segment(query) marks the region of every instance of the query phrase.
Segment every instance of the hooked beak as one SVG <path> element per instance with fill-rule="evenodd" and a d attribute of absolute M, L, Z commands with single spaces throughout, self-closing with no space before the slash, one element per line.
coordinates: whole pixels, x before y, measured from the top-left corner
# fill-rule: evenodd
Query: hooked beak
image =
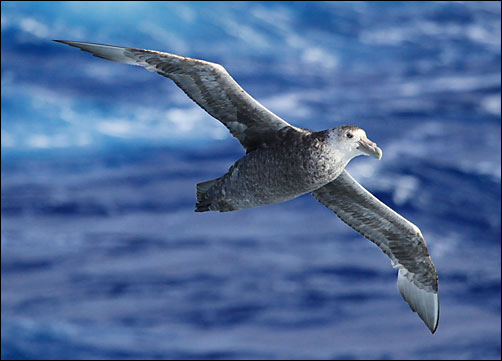
<path fill-rule="evenodd" d="M 382 150 L 373 142 L 368 139 L 368 138 L 364 137 L 359 140 L 359 145 L 358 149 L 359 149 L 366 154 L 370 156 L 372 156 L 380 160 L 382 156 Z"/>

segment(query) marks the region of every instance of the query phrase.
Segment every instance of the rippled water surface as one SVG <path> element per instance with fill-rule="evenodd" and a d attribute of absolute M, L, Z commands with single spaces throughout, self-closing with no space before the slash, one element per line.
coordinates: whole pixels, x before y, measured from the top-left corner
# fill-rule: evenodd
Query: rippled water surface
<path fill-rule="evenodd" d="M 501 178 L 500 97 L 501 89 L 500 2 L 370 3 L 312 2 L 92 3 L 2 2 L 1 205 L 2 359 L 96 358 L 271 359 L 481 359 L 500 358 L 500 298 Z M 170 81 L 139 68 L 107 62 L 50 40 L 70 39 L 167 51 L 223 64 L 236 80 L 264 105 L 294 125 L 319 130 L 345 124 L 359 125 L 383 150 L 383 160 L 355 159 L 348 166 L 350 173 L 379 198 L 421 228 L 438 271 L 441 308 L 439 328 L 433 336 L 405 303 L 396 288 L 396 273 L 385 254 L 308 195 L 286 203 L 228 213 L 194 213 L 195 183 L 221 176 L 244 152 L 222 125 L 199 109 Z"/>

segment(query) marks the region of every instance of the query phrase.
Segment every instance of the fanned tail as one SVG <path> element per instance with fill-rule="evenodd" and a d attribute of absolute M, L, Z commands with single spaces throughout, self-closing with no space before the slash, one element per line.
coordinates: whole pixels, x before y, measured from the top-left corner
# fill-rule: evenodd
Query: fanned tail
<path fill-rule="evenodd" d="M 212 202 L 212 198 L 210 192 L 211 189 L 222 177 L 196 184 L 196 196 L 197 202 L 195 212 L 203 212 L 211 210 L 210 207 Z"/>

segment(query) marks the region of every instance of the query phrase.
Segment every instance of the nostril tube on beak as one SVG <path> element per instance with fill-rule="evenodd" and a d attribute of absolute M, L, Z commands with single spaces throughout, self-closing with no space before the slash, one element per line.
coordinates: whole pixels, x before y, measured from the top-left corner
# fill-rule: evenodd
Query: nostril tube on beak
<path fill-rule="evenodd" d="M 359 149 L 360 149 L 367 155 L 372 156 L 380 160 L 383 154 L 381 149 L 373 142 L 366 138 L 362 138 L 359 142 L 360 146 Z"/>

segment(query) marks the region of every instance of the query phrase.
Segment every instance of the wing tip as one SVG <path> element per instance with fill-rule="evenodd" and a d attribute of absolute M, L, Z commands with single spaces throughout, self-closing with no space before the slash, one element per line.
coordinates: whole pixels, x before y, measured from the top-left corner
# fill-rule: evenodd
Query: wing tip
<path fill-rule="evenodd" d="M 412 311 L 416 312 L 430 330 L 433 335 L 436 332 L 439 320 L 439 300 L 438 293 L 425 290 L 418 287 L 408 279 L 405 275 L 406 270 L 401 269 L 400 267 L 398 275 L 398 288 L 403 298 L 409 305 Z"/>
<path fill-rule="evenodd" d="M 79 49 L 83 51 L 88 52 L 92 54 L 97 57 L 116 62 L 123 63 L 131 65 L 141 65 L 134 59 L 130 57 L 126 56 L 125 52 L 130 48 L 122 47 L 113 45 L 109 45 L 94 43 L 74 41 L 62 40 L 53 40 L 53 41 L 65 44 Z"/>
<path fill-rule="evenodd" d="M 73 44 L 77 42 L 66 40 L 53 39 L 52 41 L 61 43 L 72 46 L 76 46 Z"/>
<path fill-rule="evenodd" d="M 61 40 L 53 39 L 52 41 L 65 44 L 67 45 L 71 45 L 70 43 L 72 42 L 65 40 Z"/>

